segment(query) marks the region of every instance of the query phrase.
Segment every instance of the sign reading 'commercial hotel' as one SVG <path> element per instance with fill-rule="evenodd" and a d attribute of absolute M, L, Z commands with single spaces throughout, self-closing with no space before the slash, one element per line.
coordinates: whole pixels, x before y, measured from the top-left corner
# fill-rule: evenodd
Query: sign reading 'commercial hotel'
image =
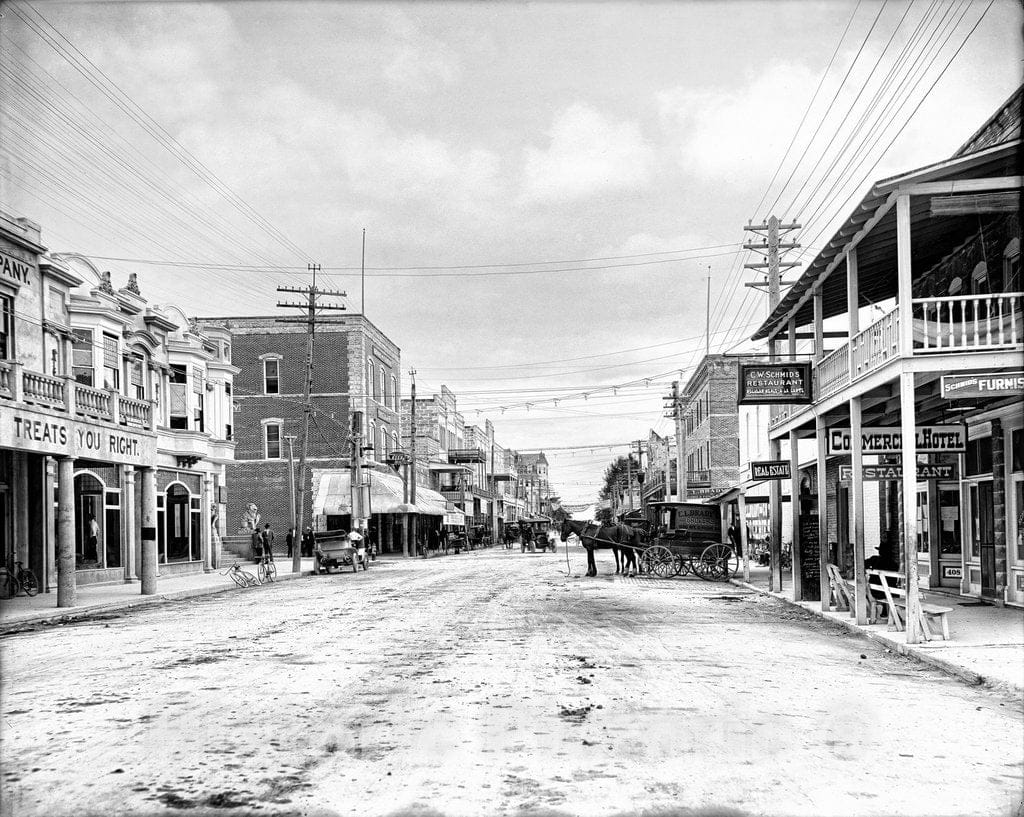
<path fill-rule="evenodd" d="M 966 451 L 967 433 L 966 426 L 961 424 L 917 426 L 915 433 L 916 450 L 918 454 L 933 453 L 957 453 Z M 863 427 L 862 432 L 863 454 L 877 454 L 898 453 L 902 451 L 902 435 L 899 427 Z M 849 428 L 830 428 L 827 432 L 827 451 L 828 455 L 839 454 L 849 454 L 852 450 L 852 436 Z"/>
<path fill-rule="evenodd" d="M 810 362 L 792 363 L 744 364 L 739 365 L 739 385 L 738 404 L 808 404 L 813 403 L 811 369 Z"/>

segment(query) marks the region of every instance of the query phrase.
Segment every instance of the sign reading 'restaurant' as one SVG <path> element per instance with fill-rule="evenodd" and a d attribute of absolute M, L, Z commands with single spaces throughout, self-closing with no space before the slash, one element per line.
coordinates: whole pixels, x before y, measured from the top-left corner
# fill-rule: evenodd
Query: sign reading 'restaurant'
<path fill-rule="evenodd" d="M 811 369 L 810 362 L 792 363 L 744 364 L 739 365 L 739 379 L 738 404 L 809 404 L 813 402 Z"/>
<path fill-rule="evenodd" d="M 771 461 L 755 461 L 751 462 L 751 475 L 753 480 L 783 480 L 791 478 L 791 463 L 787 460 L 773 460 Z"/>
<path fill-rule="evenodd" d="M 966 451 L 967 433 L 966 426 L 962 424 L 918 426 L 915 432 L 916 450 L 918 454 L 933 453 L 957 453 Z M 862 446 L 864 454 L 876 454 L 897 453 L 902 451 L 902 435 L 899 427 L 864 427 L 862 431 Z M 829 428 L 827 432 L 827 451 L 828 455 L 839 454 L 849 454 L 852 450 L 852 436 L 849 428 Z"/>
<path fill-rule="evenodd" d="M 957 469 L 955 464 L 949 463 L 918 463 L 916 467 L 916 477 L 918 481 L 933 480 L 951 480 L 957 478 Z M 902 479 L 903 473 L 903 465 L 895 464 L 863 465 L 862 470 L 863 481 L 893 481 Z M 848 481 L 852 479 L 852 465 L 840 465 L 839 474 L 841 481 Z"/>
<path fill-rule="evenodd" d="M 1009 372 L 1005 373 L 948 375 L 941 377 L 941 397 L 948 399 L 979 398 L 1009 396 L 1020 396 L 1024 391 L 1024 372 Z"/>

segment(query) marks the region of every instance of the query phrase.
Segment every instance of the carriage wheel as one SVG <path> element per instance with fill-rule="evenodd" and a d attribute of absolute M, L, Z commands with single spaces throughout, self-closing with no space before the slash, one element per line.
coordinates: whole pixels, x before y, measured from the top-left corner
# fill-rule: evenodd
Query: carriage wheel
<path fill-rule="evenodd" d="M 726 581 L 735 574 L 738 568 L 738 559 L 734 551 L 729 546 L 722 544 L 712 544 L 705 549 L 699 558 L 703 566 L 702 578 L 712 581 Z"/>
<path fill-rule="evenodd" d="M 650 548 L 646 551 L 647 553 L 651 572 L 655 575 L 661 578 L 668 578 L 675 575 L 675 558 L 671 551 L 666 547 L 658 545 Z"/>
<path fill-rule="evenodd" d="M 679 554 L 674 554 L 674 576 L 684 576 L 688 570 L 689 566 L 689 561 Z"/>

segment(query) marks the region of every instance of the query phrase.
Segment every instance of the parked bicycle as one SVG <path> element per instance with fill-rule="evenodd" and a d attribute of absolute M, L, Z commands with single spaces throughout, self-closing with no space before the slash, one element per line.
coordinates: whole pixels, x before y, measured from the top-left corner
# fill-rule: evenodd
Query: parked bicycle
<path fill-rule="evenodd" d="M 261 584 L 260 578 L 240 567 L 236 561 L 224 571 L 220 575 L 229 575 L 236 585 L 240 587 L 248 587 L 257 586 Z"/>
<path fill-rule="evenodd" d="M 8 567 L 0 567 L 0 598 L 7 599 L 20 595 L 22 591 L 29 597 L 35 596 L 39 591 L 39 586 L 35 574 L 29 569 L 22 567 L 23 563 L 15 560 L 13 570 Z"/>
<path fill-rule="evenodd" d="M 275 581 L 277 574 L 277 570 L 275 562 L 265 553 L 261 558 L 258 568 L 258 574 L 260 583 L 269 583 Z"/>

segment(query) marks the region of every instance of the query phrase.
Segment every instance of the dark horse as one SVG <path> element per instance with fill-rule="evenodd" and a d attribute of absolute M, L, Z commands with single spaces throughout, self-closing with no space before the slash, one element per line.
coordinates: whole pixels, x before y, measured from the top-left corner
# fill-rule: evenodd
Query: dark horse
<path fill-rule="evenodd" d="M 587 576 L 597 576 L 594 551 L 601 549 L 612 549 L 616 560 L 616 572 L 620 572 L 620 552 L 622 559 L 621 572 L 625 573 L 630 565 L 635 574 L 637 566 L 636 555 L 637 549 L 643 546 L 639 531 L 627 525 L 577 521 L 565 519 L 562 524 L 559 535 L 564 542 L 570 534 L 576 534 L 587 551 L 588 561 Z"/>

